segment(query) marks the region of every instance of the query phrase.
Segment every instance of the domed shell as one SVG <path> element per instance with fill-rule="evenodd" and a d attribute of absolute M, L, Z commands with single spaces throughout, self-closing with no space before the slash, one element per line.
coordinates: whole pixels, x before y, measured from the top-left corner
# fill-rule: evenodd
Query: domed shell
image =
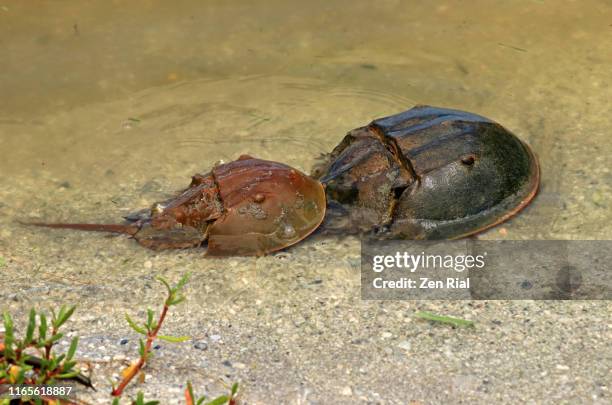
<path fill-rule="evenodd" d="M 405 112 L 373 121 L 370 125 L 351 131 L 332 153 L 329 162 L 322 170 L 321 180 L 326 186 L 328 198 L 343 205 L 353 220 L 360 223 L 360 230 L 376 229 L 384 235 L 410 239 L 451 239 L 469 235 L 504 221 L 527 205 L 536 194 L 539 183 L 539 169 L 537 159 L 528 146 L 500 125 L 484 117 L 462 111 L 424 106 L 419 106 Z"/>
<path fill-rule="evenodd" d="M 220 198 L 223 203 L 224 214 L 209 226 L 207 255 L 216 256 L 239 255 L 263 255 L 293 245 L 306 237 L 320 225 L 325 215 L 326 203 L 324 190 L 322 184 L 293 168 L 280 163 L 258 159 L 243 155 L 236 161 L 215 167 L 212 172 L 218 186 Z"/>

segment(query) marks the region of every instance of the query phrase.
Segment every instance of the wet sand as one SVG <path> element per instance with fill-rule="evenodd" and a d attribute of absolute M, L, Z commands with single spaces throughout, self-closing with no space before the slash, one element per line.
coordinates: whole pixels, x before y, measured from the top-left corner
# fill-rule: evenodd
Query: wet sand
<path fill-rule="evenodd" d="M 31 306 L 44 309 L 67 302 L 80 305 L 67 329 L 83 338 L 77 357 L 92 362 L 97 393 L 86 396 L 95 403 L 107 403 L 108 381 L 136 354 L 137 339 L 123 319 L 125 311 L 137 318 L 162 301 L 163 287 L 153 280 L 159 274 L 174 280 L 191 271 L 187 302 L 173 309 L 164 333 L 193 336 L 193 341 L 181 344 L 162 343 L 146 370 L 148 383 L 130 388 L 129 394 L 141 390 L 168 403 L 179 403 L 181 388 L 189 378 L 201 393 L 220 394 L 234 381 L 240 381 L 245 403 L 492 403 L 605 403 L 609 401 L 610 339 L 610 302 L 456 301 L 369 302 L 359 298 L 359 240 L 316 236 L 286 251 L 264 258 L 203 259 L 201 250 L 151 252 L 124 237 L 22 227 L 16 219 L 70 220 L 111 223 L 135 209 L 144 208 L 186 186 L 192 174 L 206 171 L 218 160 L 232 160 L 244 153 L 284 162 L 308 172 L 319 155 L 331 150 L 350 129 L 421 103 L 467 110 L 495 119 L 530 144 L 540 159 L 543 186 L 535 202 L 516 218 L 479 236 L 484 239 L 611 239 L 612 175 L 609 168 L 612 41 L 611 5 L 604 1 L 567 2 L 521 1 L 493 5 L 486 1 L 421 3 L 384 0 L 373 9 L 364 3 L 320 1 L 307 6 L 276 1 L 257 6 L 247 2 L 101 2 L 94 4 L 43 2 L 37 6 L 0 1 L 1 96 L 0 101 L 0 255 L 4 260 L 0 307 L 23 319 Z M 420 309 L 475 320 L 476 329 L 453 329 L 415 320 L 414 313 Z"/>

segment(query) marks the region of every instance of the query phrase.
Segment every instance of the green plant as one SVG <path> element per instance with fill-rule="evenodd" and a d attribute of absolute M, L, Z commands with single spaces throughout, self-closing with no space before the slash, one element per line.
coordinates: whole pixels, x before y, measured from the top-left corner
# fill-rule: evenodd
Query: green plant
<path fill-rule="evenodd" d="M 74 359 L 78 343 L 78 337 L 73 338 L 66 353 L 57 355 L 54 351 L 54 347 L 64 336 L 60 329 L 72 315 L 75 310 L 75 306 L 69 307 L 62 306 L 57 313 L 53 310 L 50 323 L 44 313 L 37 313 L 34 309 L 30 309 L 25 335 L 21 338 L 16 337 L 13 319 L 9 313 L 5 312 L 3 318 L 5 332 L 3 340 L 0 344 L 0 384 L 45 385 L 52 385 L 65 380 L 71 380 L 92 388 L 90 379 L 81 373 L 76 366 Z M 58 403 L 48 397 L 22 397 L 21 403 Z M 63 403 L 73 403 L 66 399 Z"/>
<path fill-rule="evenodd" d="M 454 327 L 473 327 L 475 326 L 473 321 L 457 318 L 446 316 L 439 315 L 428 312 L 422 311 L 415 314 L 416 317 L 421 319 L 445 324 L 450 325 Z"/>
<path fill-rule="evenodd" d="M 142 392 L 138 392 L 136 399 L 132 402 L 132 405 L 157 405 L 161 402 L 157 401 L 147 401 L 144 399 L 144 395 Z M 119 397 L 115 397 L 113 400 L 112 405 L 120 405 L 120 401 Z"/>
<path fill-rule="evenodd" d="M 74 359 L 78 343 L 78 337 L 73 338 L 66 353 L 58 355 L 54 354 L 54 345 L 64 337 L 59 330 L 75 311 L 75 307 L 62 306 L 56 314 L 53 310 L 50 323 L 44 313 L 37 314 L 34 309 L 30 310 L 25 336 L 21 339 L 16 338 L 12 316 L 7 313 L 3 314 L 5 332 L 3 342 L 0 342 L 0 384 L 50 385 L 62 380 L 71 380 L 93 389 L 90 379 L 79 372 Z M 163 277 L 156 278 L 167 288 L 167 295 L 157 321 L 153 310 L 147 308 L 147 319 L 141 324 L 136 323 L 126 313 L 126 319 L 130 327 L 145 337 L 139 341 L 139 358 L 122 372 L 123 377 L 118 386 L 114 386 L 111 394 L 114 398 L 111 405 L 120 405 L 122 395 L 125 388 L 142 369 L 152 354 L 151 349 L 153 342 L 157 339 L 173 342 L 183 342 L 190 338 L 161 335 L 159 333 L 170 307 L 185 301 L 185 296 L 180 293 L 189 278 L 185 274 L 173 288 Z M 238 383 L 233 384 L 229 395 L 223 395 L 209 401 L 205 396 L 197 398 L 189 381 L 185 393 L 186 405 L 237 405 Z M 78 404 L 68 399 L 40 398 L 23 397 L 19 400 L 0 400 L 0 405 L 7 405 L 16 403 L 41 405 Z M 145 400 L 143 392 L 138 392 L 135 399 L 130 401 L 130 405 L 158 405 L 161 401 Z"/>
<path fill-rule="evenodd" d="M 230 394 L 229 396 L 223 395 L 205 403 L 204 402 L 207 398 L 204 396 L 197 398 L 194 394 L 192 386 L 190 382 L 188 382 L 185 391 L 186 405 L 224 405 L 222 404 L 235 405 L 237 402 L 236 397 L 239 385 L 238 383 L 234 383 L 231 388 Z"/>
<path fill-rule="evenodd" d="M 178 304 L 184 301 L 185 297 L 181 293 L 182 289 L 188 281 L 188 274 L 181 278 L 177 284 L 173 287 L 162 277 L 156 277 L 166 288 L 168 294 L 157 321 L 155 321 L 154 311 L 147 308 L 147 319 L 141 326 L 134 322 L 126 313 L 126 319 L 130 327 L 135 331 L 146 338 L 139 340 L 139 353 L 140 357 L 123 371 L 123 377 L 117 386 L 113 388 L 111 395 L 117 397 L 122 395 L 124 389 L 137 374 L 142 370 L 151 354 L 151 349 L 153 342 L 157 339 L 173 342 L 182 342 L 191 338 L 188 336 L 179 337 L 158 335 L 170 307 Z"/>

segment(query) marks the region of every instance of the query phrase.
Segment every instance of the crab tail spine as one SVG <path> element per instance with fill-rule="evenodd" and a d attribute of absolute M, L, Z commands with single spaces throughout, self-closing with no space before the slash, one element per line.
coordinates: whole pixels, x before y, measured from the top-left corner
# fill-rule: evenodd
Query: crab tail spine
<path fill-rule="evenodd" d="M 99 224 L 77 223 L 53 223 L 31 222 L 20 222 L 21 224 L 41 227 L 65 229 L 72 229 L 85 231 L 106 232 L 134 235 L 139 229 L 139 227 L 134 225 L 108 224 Z"/>

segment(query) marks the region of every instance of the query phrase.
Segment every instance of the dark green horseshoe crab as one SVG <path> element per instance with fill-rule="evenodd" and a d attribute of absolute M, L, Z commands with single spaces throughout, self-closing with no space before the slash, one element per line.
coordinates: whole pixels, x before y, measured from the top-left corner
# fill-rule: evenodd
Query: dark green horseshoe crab
<path fill-rule="evenodd" d="M 210 172 L 193 176 L 191 185 L 175 197 L 127 217 L 124 224 L 45 223 L 37 222 L 29 224 L 41 226 L 128 234 L 144 246 L 153 249 L 186 248 L 208 244 L 208 254 L 213 256 L 262 255 L 288 247 L 304 239 L 324 221 L 324 228 L 331 233 L 369 233 L 381 238 L 430 239 L 455 239 L 478 232 L 504 221 L 526 206 L 535 197 L 539 182 L 539 170 L 536 158 L 527 145 L 498 124 L 478 115 L 456 110 L 419 106 L 405 112 L 376 120 L 367 126 L 352 130 L 310 177 L 286 165 L 242 155 L 238 160 L 214 167 Z"/>
<path fill-rule="evenodd" d="M 500 125 L 482 116 L 462 111 L 426 106 L 417 106 L 406 112 L 375 120 L 367 126 L 350 131 L 324 162 L 314 169 L 313 175 L 325 185 L 329 209 L 327 227 L 338 230 L 373 231 L 379 237 L 411 239 L 453 239 L 468 236 L 505 221 L 526 206 L 536 195 L 539 184 L 539 167 L 536 157 L 528 146 Z"/>

